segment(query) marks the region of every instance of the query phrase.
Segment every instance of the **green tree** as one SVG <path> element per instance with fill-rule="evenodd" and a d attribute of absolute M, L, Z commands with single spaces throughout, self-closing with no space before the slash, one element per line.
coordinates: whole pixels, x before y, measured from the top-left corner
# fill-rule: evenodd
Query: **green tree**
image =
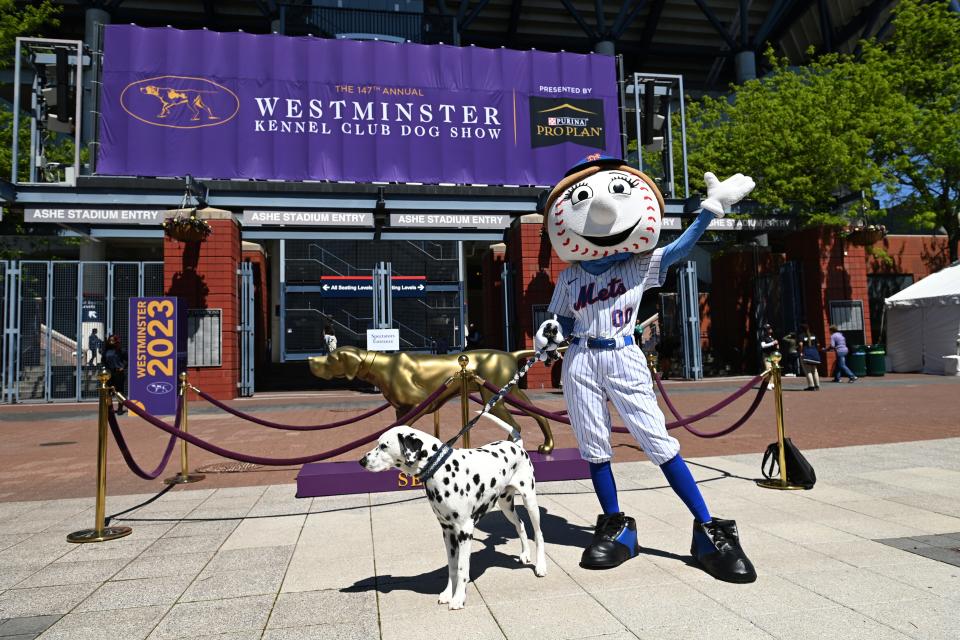
<path fill-rule="evenodd" d="M 12 0 L 0 0 L 0 70 L 14 67 L 15 43 L 16 38 L 43 35 L 45 30 L 57 26 L 60 9 L 49 0 L 32 3 L 18 9 Z M 21 214 L 13 214 L 9 208 L 4 207 L 3 219 L 0 223 L 0 259 L 19 258 L 23 250 L 29 247 L 36 248 L 48 246 L 52 236 L 43 235 L 50 230 L 43 230 L 38 234 L 25 228 Z M 4 102 L 0 107 L 0 179 L 9 180 L 12 168 L 13 106 Z M 22 113 L 18 134 L 19 150 L 18 175 L 21 179 L 26 177 L 28 172 L 30 141 L 29 137 L 30 127 L 29 118 Z M 47 157 L 52 161 L 73 163 L 73 141 L 62 138 L 58 139 L 48 134 L 45 146 Z M 37 237 L 23 238 L 28 235 Z"/>
<path fill-rule="evenodd" d="M 916 0 L 902 0 L 897 10 L 892 37 L 885 44 L 869 43 L 865 51 L 865 61 L 875 60 L 898 79 L 898 88 L 905 98 L 905 126 L 895 133 L 897 144 L 875 151 L 875 155 L 897 183 L 892 192 L 911 214 L 913 223 L 928 229 L 944 228 L 948 236 L 950 261 L 957 261 L 960 236 L 960 105 L 960 13 L 951 10 L 949 0 L 926 3 Z"/>
<path fill-rule="evenodd" d="M 956 260 L 960 230 L 957 217 L 960 191 L 960 15 L 949 10 L 949 1 L 902 0 L 897 9 L 892 37 L 883 42 L 865 41 L 860 59 L 832 54 L 813 59 L 807 66 L 792 67 L 767 52 L 773 68 L 769 75 L 732 88 L 731 96 L 691 102 L 688 112 L 688 144 L 693 184 L 707 169 L 723 175 L 739 171 L 756 177 L 758 185 L 752 197 L 770 209 L 795 211 L 805 223 L 838 225 L 877 214 L 869 205 L 873 197 L 884 193 L 892 203 L 905 204 L 913 223 L 923 228 L 943 227 L 948 233 L 951 260 Z M 850 203 L 846 195 L 863 193 L 865 199 Z"/>
<path fill-rule="evenodd" d="M 14 66 L 15 41 L 17 37 L 37 36 L 43 34 L 44 29 L 55 27 L 59 24 L 57 19 L 60 9 L 49 0 L 27 5 L 18 10 L 13 0 L 0 0 L 0 69 L 7 69 Z M 12 162 L 13 112 L 4 105 L 0 111 L 0 178 L 7 180 L 11 174 Z M 20 156 L 18 164 L 18 175 L 25 177 L 29 161 L 29 118 L 21 118 L 20 129 L 18 133 Z M 51 140 L 52 151 L 56 156 L 69 154 L 72 162 L 72 140 L 65 143 L 70 149 L 65 149 L 63 144 L 58 144 Z"/>

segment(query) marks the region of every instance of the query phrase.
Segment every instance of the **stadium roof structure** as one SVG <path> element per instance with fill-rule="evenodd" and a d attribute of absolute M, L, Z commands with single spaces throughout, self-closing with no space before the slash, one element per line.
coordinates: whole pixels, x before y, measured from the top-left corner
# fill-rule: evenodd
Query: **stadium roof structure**
<path fill-rule="evenodd" d="M 819 53 L 830 51 L 853 52 L 862 38 L 886 33 L 895 0 L 399 0 L 293 0 L 286 3 L 269 0 L 56 0 L 63 8 L 60 36 L 82 37 L 84 11 L 90 7 L 108 12 L 113 22 L 184 28 L 207 28 L 224 31 L 240 29 L 255 33 L 275 31 L 331 36 L 349 28 L 349 14 L 362 15 L 368 25 L 375 14 L 382 14 L 372 24 L 399 24 L 399 15 L 418 14 L 424 29 L 451 44 L 579 52 L 593 51 L 599 41 L 614 41 L 616 53 L 624 55 L 626 71 L 684 74 L 688 90 L 724 90 L 735 78 L 733 56 L 740 51 L 754 51 L 760 64 L 768 42 L 794 63 L 803 63 L 811 46 Z"/>

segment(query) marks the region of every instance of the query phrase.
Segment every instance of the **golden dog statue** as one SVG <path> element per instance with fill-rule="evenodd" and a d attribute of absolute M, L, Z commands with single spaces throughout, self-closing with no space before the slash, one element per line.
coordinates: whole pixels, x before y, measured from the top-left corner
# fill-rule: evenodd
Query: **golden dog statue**
<path fill-rule="evenodd" d="M 406 414 L 423 401 L 452 376 L 459 374 L 458 353 L 441 355 L 410 353 L 383 353 L 347 346 L 336 349 L 328 355 L 309 358 L 311 374 L 326 380 L 335 378 L 359 379 L 377 386 L 385 398 L 395 409 L 398 418 Z M 484 380 L 499 388 L 511 380 L 517 371 L 520 361 L 532 356 L 534 352 L 529 350 L 510 353 L 496 350 L 483 349 L 466 352 L 469 359 L 468 369 Z M 537 449 L 545 455 L 553 450 L 554 442 L 550 424 L 545 418 L 525 412 L 537 422 L 544 434 L 544 443 Z M 445 393 L 424 410 L 421 416 L 436 411 L 450 398 L 460 396 L 459 383 L 453 382 Z M 490 412 L 519 430 L 519 426 L 502 401 Z M 485 403 L 494 393 L 472 380 L 469 391 L 480 393 Z M 518 400 L 529 403 L 529 399 L 517 386 L 508 394 Z"/>

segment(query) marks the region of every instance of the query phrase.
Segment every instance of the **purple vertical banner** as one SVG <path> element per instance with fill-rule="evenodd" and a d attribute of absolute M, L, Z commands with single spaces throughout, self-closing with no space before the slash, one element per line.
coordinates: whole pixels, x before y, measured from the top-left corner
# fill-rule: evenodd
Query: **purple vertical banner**
<path fill-rule="evenodd" d="M 107 25 L 105 33 L 98 169 L 104 175 L 177 176 L 188 174 L 224 179 L 329 180 L 514 185 L 551 185 L 583 157 L 597 152 L 620 156 L 617 68 L 613 56 L 345 40 Z"/>
<path fill-rule="evenodd" d="M 176 413 L 178 394 L 178 374 L 185 370 L 186 338 L 184 327 L 185 315 L 176 297 L 139 297 L 129 299 L 128 374 L 128 387 L 129 399 L 137 403 L 152 415 L 172 415 Z"/>

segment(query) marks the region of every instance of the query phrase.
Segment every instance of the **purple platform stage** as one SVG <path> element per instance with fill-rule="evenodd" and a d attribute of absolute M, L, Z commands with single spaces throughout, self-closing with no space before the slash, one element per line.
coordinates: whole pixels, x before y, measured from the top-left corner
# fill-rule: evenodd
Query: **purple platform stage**
<path fill-rule="evenodd" d="M 304 465 L 297 476 L 297 498 L 417 489 L 423 487 L 419 482 L 394 470 L 375 473 L 364 470 L 357 461 L 345 462 L 313 463 Z M 577 449 L 556 449 L 549 455 L 542 455 L 534 451 L 529 453 L 534 464 L 536 480 L 540 482 L 589 478 L 589 468 L 587 463 L 581 459 Z"/>

